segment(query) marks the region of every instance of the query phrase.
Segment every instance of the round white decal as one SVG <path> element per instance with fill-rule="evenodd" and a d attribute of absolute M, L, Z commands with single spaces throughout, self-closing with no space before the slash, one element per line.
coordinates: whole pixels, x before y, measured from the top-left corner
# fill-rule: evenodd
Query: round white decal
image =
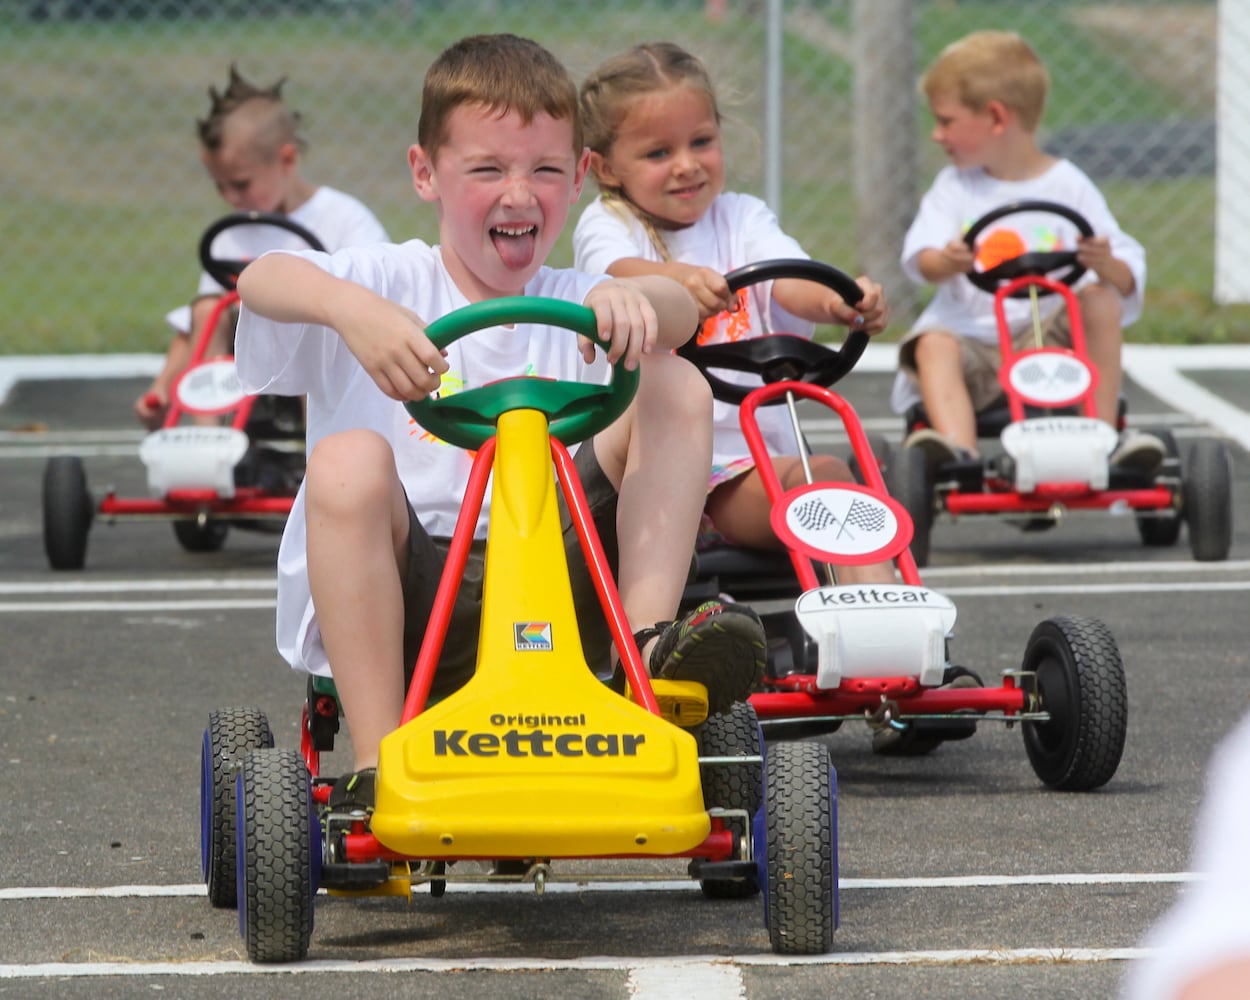
<path fill-rule="evenodd" d="M 176 397 L 181 405 L 190 412 L 207 414 L 220 413 L 233 408 L 246 396 L 240 385 L 233 359 L 222 358 L 200 364 L 184 373 L 177 383 L 175 390 Z"/>
<path fill-rule="evenodd" d="M 856 486 L 817 485 L 787 493 L 774 513 L 774 520 L 780 512 L 784 529 L 778 532 L 784 541 L 788 536 L 810 553 L 817 552 L 834 558 L 877 557 L 897 543 L 902 525 L 892 503 L 872 492 Z M 911 539 L 908 530 L 903 546 Z"/>
<path fill-rule="evenodd" d="M 1041 406 L 1058 406 L 1072 403 L 1080 399 L 1093 385 L 1093 373 L 1089 366 L 1074 354 L 1063 350 L 1045 349 L 1025 353 L 1016 358 L 1007 373 L 1009 388 L 1027 402 Z"/>

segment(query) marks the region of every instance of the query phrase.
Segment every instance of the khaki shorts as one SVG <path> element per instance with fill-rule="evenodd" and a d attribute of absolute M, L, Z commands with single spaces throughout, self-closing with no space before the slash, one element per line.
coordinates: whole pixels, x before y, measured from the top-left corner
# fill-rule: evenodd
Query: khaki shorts
<path fill-rule="evenodd" d="M 1002 362 L 1001 354 L 997 341 L 992 344 L 968 338 L 940 328 L 910 331 L 899 343 L 899 365 L 914 385 L 918 385 L 915 363 L 915 352 L 918 339 L 927 334 L 945 334 L 959 339 L 964 382 L 968 389 L 974 411 L 980 413 L 999 402 L 1005 396 L 998 377 Z M 1067 310 L 1060 308 L 1042 321 L 1043 345 L 1049 347 L 1071 347 L 1071 334 Z M 1033 325 L 1029 323 L 1013 331 L 1013 347 L 1018 352 L 1036 346 Z"/>
<path fill-rule="evenodd" d="M 430 695 L 441 698 L 465 684 L 475 670 L 481 615 L 486 540 L 474 540 L 465 565 Z M 403 585 L 405 612 L 404 652 L 406 685 L 411 680 L 448 552 L 451 539 L 430 537 L 410 507 L 408 556 Z M 584 653 L 590 666 L 598 673 L 608 674 L 611 636 L 568 510 L 561 495 L 559 503 L 565 550 Z M 617 565 L 616 516 L 617 492 L 595 458 L 592 440 L 579 448 L 573 461 L 605 552 L 614 573 Z"/>

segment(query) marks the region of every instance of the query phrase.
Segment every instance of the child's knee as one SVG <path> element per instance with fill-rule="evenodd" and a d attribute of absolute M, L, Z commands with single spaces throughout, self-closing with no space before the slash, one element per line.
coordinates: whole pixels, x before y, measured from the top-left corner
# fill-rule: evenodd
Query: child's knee
<path fill-rule="evenodd" d="M 1087 330 L 1099 331 L 1113 329 L 1118 332 L 1121 326 L 1122 304 L 1120 296 L 1115 290 L 1105 284 L 1096 283 L 1084 287 L 1076 294 L 1083 322 Z"/>
<path fill-rule="evenodd" d="M 695 366 L 681 357 L 666 353 L 647 356 L 643 358 L 639 394 L 649 405 L 657 405 L 666 413 L 669 419 L 710 420 L 712 411 L 712 392 L 707 380 Z"/>
<path fill-rule="evenodd" d="M 930 331 L 917 337 L 912 351 L 916 368 L 918 372 L 922 367 L 943 364 L 960 363 L 961 348 L 958 336 L 944 331 Z"/>
<path fill-rule="evenodd" d="M 390 482 L 394 475 L 394 456 L 387 441 L 374 431 L 355 429 L 327 436 L 319 441 L 308 456 L 304 478 L 307 499 L 310 504 L 327 503 L 356 503 L 375 492 L 382 497 L 389 497 Z"/>
<path fill-rule="evenodd" d="M 820 482 L 853 482 L 854 478 L 846 462 L 837 456 L 829 455 L 815 455 L 810 458 L 810 463 L 814 480 Z M 793 484 L 786 484 L 788 487 Z"/>

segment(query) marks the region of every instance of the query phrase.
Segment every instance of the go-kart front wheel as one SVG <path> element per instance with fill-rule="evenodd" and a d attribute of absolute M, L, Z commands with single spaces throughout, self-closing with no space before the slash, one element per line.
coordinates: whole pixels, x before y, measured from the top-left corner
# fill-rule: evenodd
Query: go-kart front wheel
<path fill-rule="evenodd" d="M 1227 447 L 1220 441 L 1203 439 L 1195 442 L 1188 451 L 1183 477 L 1183 496 L 1190 548 L 1194 559 L 1201 561 L 1219 561 L 1227 558 L 1232 540 L 1231 468 Z"/>
<path fill-rule="evenodd" d="M 237 906 L 237 826 L 236 777 L 244 757 L 249 750 L 273 747 L 273 736 L 266 716 L 255 708 L 230 708 L 210 712 L 208 725 L 203 737 L 201 760 L 201 862 L 210 903 L 217 908 L 233 908 Z"/>
<path fill-rule="evenodd" d="M 93 501 L 88 490 L 85 473 L 81 459 L 76 456 L 53 456 L 45 466 L 42 483 L 43 536 L 45 551 L 51 568 L 55 570 L 80 569 L 84 566 L 88 535 L 94 515 Z"/>
<path fill-rule="evenodd" d="M 917 567 L 922 568 L 927 565 L 930 546 L 930 535 L 934 512 L 934 492 L 923 451 L 917 447 L 905 447 L 897 450 L 891 455 L 885 470 L 885 481 L 889 494 L 905 508 L 913 523 L 913 534 L 910 548 Z"/>
<path fill-rule="evenodd" d="M 700 765 L 700 773 L 705 805 L 709 808 L 742 809 L 748 814 L 745 821 L 738 817 L 727 817 L 724 822 L 739 840 L 750 836 L 752 820 L 762 801 L 763 795 L 762 763 L 763 745 L 758 721 L 754 708 L 747 702 L 737 702 L 729 712 L 710 716 L 696 733 L 701 758 L 749 758 L 742 763 L 709 763 Z M 741 899 L 756 895 L 760 890 L 757 878 L 744 879 L 706 878 L 699 883 L 705 896 L 712 899 Z"/>
<path fill-rule="evenodd" d="M 765 803 L 756 820 L 756 855 L 765 897 L 765 917 L 773 950 L 782 954 L 820 954 L 830 951 L 837 920 L 836 776 L 825 744 L 814 742 L 779 742 L 770 747 L 764 765 Z"/>
<path fill-rule="evenodd" d="M 1047 722 L 1025 721 L 1022 728 L 1026 751 L 1037 777 L 1053 789 L 1079 791 L 1099 788 L 1113 777 L 1122 756 L 1127 726 L 1127 695 L 1125 673 L 1117 645 L 1109 629 L 1100 620 L 1063 615 L 1038 623 L 1028 641 L 1022 669 L 1031 673 L 1041 709 L 1050 714 Z"/>
<path fill-rule="evenodd" d="M 313 924 L 313 902 L 316 890 L 313 845 L 313 810 L 308 772 L 298 752 L 284 749 L 251 750 L 244 758 L 238 778 L 238 895 L 240 928 L 250 960 L 257 962 L 289 962 L 302 960 L 307 955 Z"/>

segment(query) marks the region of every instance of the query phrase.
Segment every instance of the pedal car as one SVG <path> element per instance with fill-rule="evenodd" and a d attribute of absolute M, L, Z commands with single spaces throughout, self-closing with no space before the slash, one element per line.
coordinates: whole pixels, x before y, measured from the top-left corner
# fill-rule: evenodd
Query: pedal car
<path fill-rule="evenodd" d="M 1150 429 L 1163 444 L 1167 454 L 1160 468 L 1152 472 L 1109 461 L 1118 441 L 1116 429 L 1096 417 L 1093 393 L 1099 375 L 1088 359 L 1081 314 L 1071 286 L 1086 272 L 1073 250 L 1029 252 L 966 276 L 974 286 L 994 296 L 1002 363 L 999 380 L 1007 401 L 977 415 L 977 434 L 988 442 L 983 458 L 943 462 L 931 471 L 917 448 L 906 448 L 888 463 L 887 478 L 891 493 L 904 503 L 916 524 L 912 550 L 921 566 L 927 561 L 931 527 L 936 513 L 956 517 L 989 515 L 1004 518 L 1029 531 L 1052 527 L 1072 513 L 1133 513 L 1142 543 L 1151 546 L 1175 545 L 1185 523 L 1192 555 L 1197 560 L 1227 559 L 1232 537 L 1231 466 L 1226 446 L 1218 440 L 1200 439 L 1191 444 L 1183 460 L 1174 437 L 1168 429 Z M 1087 237 L 1093 231 L 1085 217 L 1065 206 L 1047 201 L 1022 201 L 998 208 L 972 223 L 964 240 L 974 250 L 980 238 L 1002 218 L 1027 213 L 1060 216 Z M 1071 349 L 1043 345 L 1040 299 L 1051 294 L 1062 297 L 1071 333 Z M 1017 351 L 1004 309 L 1007 298 L 1027 298 L 1032 302 L 1035 346 Z M 907 433 L 928 425 L 923 407 L 917 404 L 906 416 Z"/>
<path fill-rule="evenodd" d="M 851 370 L 867 343 L 865 334 L 853 331 L 839 350 L 783 333 L 725 344 L 683 347 L 681 353 L 703 369 L 717 398 L 739 404 L 743 430 L 772 504 L 771 524 L 788 549 L 780 567 L 777 554 L 724 547 L 701 553 L 697 590 L 724 591 L 760 611 L 770 635 L 770 665 L 761 690 L 749 698 L 765 732 L 833 732 L 848 720 L 867 721 L 876 733 L 889 732 L 889 753 L 916 755 L 930 752 L 943 741 L 969 738 L 982 720 L 1021 725 L 1028 759 L 1040 781 L 1055 789 L 1084 790 L 1103 786 L 1115 773 L 1123 750 L 1127 718 L 1126 678 L 1116 642 L 1103 622 L 1061 615 L 1039 622 L 1028 639 L 1019 669 L 1004 671 L 999 686 L 962 686 L 950 683 L 973 673 L 952 663 L 950 647 L 957 610 L 950 599 L 923 586 L 911 551 L 912 521 L 906 508 L 887 493 L 882 473 L 853 407 L 828 387 Z M 757 409 L 786 403 L 803 458 L 808 454 L 796 403 L 822 404 L 838 416 L 850 441 L 861 483 L 814 482 L 783 492 L 758 425 Z M 813 260 L 775 260 L 749 265 L 727 275 L 731 290 L 778 278 L 803 278 L 825 283 L 853 304 L 862 294 L 849 275 Z M 893 560 L 901 584 L 838 584 L 838 568 Z M 750 387 L 723 376 L 728 372 L 748 373 L 763 383 Z"/>
<path fill-rule="evenodd" d="M 241 212 L 220 218 L 203 233 L 198 251 L 205 270 L 229 291 L 218 298 L 193 349 L 188 366 L 172 386 L 169 408 L 162 427 L 144 437 L 138 453 L 146 468 L 149 497 L 119 497 L 111 486 L 97 505 L 89 492 L 82 458 L 68 454 L 48 459 L 42 481 L 43 539 L 49 565 L 58 571 L 83 568 L 89 531 L 96 516 L 111 524 L 119 519 L 144 518 L 171 521 L 176 540 L 190 553 L 220 550 L 231 526 L 280 532 L 304 473 L 302 402 L 287 397 L 252 397 L 241 392 L 232 356 L 206 357 L 213 331 L 239 300 L 233 288 L 247 260 L 219 255 L 217 238 L 238 229 L 275 228 L 296 237 L 294 244 L 322 249 L 314 234 L 284 216 Z"/>
<path fill-rule="evenodd" d="M 274 748 L 268 720 L 254 708 L 213 712 L 202 750 L 202 859 L 209 897 L 215 906 L 237 906 L 249 958 L 262 962 L 302 960 L 309 948 L 315 894 L 410 896 L 422 886 L 437 898 L 457 883 L 486 880 L 530 883 L 541 893 L 564 859 L 679 858 L 710 897 L 763 895 L 769 941 L 779 953 L 817 953 L 829 950 L 837 918 L 836 777 L 824 746 L 782 743 L 764 755 L 750 706 L 708 719 L 693 732 L 670 721 L 679 713 L 687 727 L 707 717 L 706 689 L 696 683 L 650 679 L 637 652 L 565 444 L 584 439 L 614 420 L 632 399 L 639 375 L 617 366 L 607 387 L 520 377 L 408 406 L 415 420 L 450 444 L 475 451 L 473 470 L 403 712 L 403 723 L 381 745 L 375 812 L 369 817 L 330 811 L 331 780 L 320 775 L 320 753 L 332 747 L 340 709 L 325 683 L 310 685 L 300 751 Z M 433 705 L 427 699 L 473 531 L 493 471 L 482 622 L 476 674 L 466 686 Z M 582 653 L 561 533 L 556 485 L 569 506 L 617 647 L 623 653 L 628 693 L 620 695 L 593 675 Z M 432 323 L 426 332 L 439 347 L 491 325 L 537 322 L 567 327 L 597 341 L 594 314 L 583 306 L 543 299 L 513 298 L 474 304 Z M 489 875 L 467 861 L 491 862 Z"/>

